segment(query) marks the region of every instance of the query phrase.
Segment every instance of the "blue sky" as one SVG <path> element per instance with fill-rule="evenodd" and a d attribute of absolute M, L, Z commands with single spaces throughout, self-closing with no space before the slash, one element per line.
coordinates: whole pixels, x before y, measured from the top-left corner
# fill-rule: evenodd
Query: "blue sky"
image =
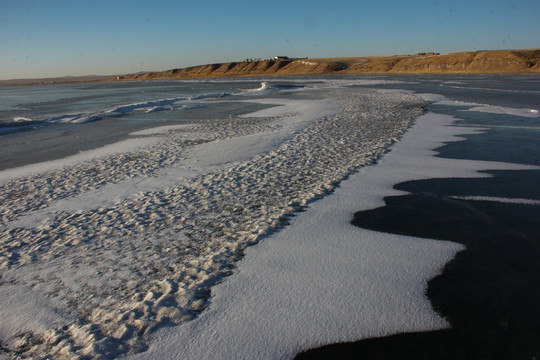
<path fill-rule="evenodd" d="M 540 0 L 440 0 L 418 1 L 390 0 L 339 0 L 335 1 L 303 0 L 195 0 L 163 1 L 119 0 L 0 0 L 0 79 L 99 74 L 111 75 L 145 71 L 163 70 L 194 65 L 287 55 L 293 57 L 323 57 L 389 55 L 434 51 L 444 53 L 483 49 L 540 48 Z"/>

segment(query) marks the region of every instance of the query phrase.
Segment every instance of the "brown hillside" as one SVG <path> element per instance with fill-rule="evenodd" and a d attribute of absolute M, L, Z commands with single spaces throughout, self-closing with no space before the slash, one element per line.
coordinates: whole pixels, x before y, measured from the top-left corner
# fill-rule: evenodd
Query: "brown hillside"
<path fill-rule="evenodd" d="M 540 73 L 540 48 L 530 50 L 508 50 L 486 51 L 455 53 L 441 55 L 429 53 L 425 54 L 379 57 L 330 58 L 312 59 L 286 59 L 236 62 L 204 65 L 172 70 L 123 76 L 122 80 L 166 79 L 177 78 L 233 77 L 244 76 L 291 75 L 324 74 L 405 74 L 409 73 L 426 74 L 460 73 L 467 74 L 490 73 Z"/>

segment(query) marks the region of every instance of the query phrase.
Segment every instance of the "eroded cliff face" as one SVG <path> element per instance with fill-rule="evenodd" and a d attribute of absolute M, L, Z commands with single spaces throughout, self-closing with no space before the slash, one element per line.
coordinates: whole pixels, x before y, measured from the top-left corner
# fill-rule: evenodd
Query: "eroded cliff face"
<path fill-rule="evenodd" d="M 282 75 L 305 74 L 327 74 L 340 71 L 347 68 L 347 65 L 339 64 L 334 62 L 319 59 L 311 61 L 301 60 L 273 60 L 251 61 L 204 65 L 179 69 L 175 69 L 162 72 L 156 72 L 124 76 L 124 80 L 164 79 L 171 78 L 192 78 L 215 77 L 253 76 L 262 75 Z"/>
<path fill-rule="evenodd" d="M 540 48 L 531 50 L 503 50 L 455 53 L 442 55 L 432 54 L 425 54 L 382 57 L 335 58 L 317 59 L 291 59 L 248 61 L 205 65 L 125 76 L 122 80 L 166 79 L 175 78 L 231 77 L 242 76 L 327 74 L 377 74 L 392 73 L 396 74 L 415 73 L 540 73 Z"/>
<path fill-rule="evenodd" d="M 532 72 L 539 72 L 540 51 L 485 51 L 487 52 L 458 53 L 443 55 L 416 56 L 400 59 L 389 72 L 404 73 L 414 72 L 425 73 L 450 73 L 454 72 L 461 73 L 509 73 Z"/>

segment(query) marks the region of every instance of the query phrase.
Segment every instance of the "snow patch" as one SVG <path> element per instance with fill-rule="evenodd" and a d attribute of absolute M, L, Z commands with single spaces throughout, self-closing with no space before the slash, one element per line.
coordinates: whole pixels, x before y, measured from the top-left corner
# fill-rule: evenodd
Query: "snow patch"
<path fill-rule="evenodd" d="M 130 139 L 111 144 L 95 149 L 79 152 L 81 153 L 56 160 L 48 161 L 0 171 L 0 183 L 21 177 L 26 177 L 71 166 L 87 161 L 102 157 L 110 156 L 114 154 L 123 153 L 136 150 L 156 143 L 161 140 L 157 137 L 146 137 L 144 138 Z"/>
<path fill-rule="evenodd" d="M 155 135 L 159 135 L 167 133 L 169 131 L 181 130 L 186 129 L 193 126 L 193 124 L 181 124 L 177 125 L 172 125 L 155 127 L 147 129 L 136 131 L 129 134 L 132 136 L 136 136 Z"/>
<path fill-rule="evenodd" d="M 83 356 L 98 357 L 142 351 L 156 328 L 183 323 L 198 315 L 208 304 L 209 287 L 223 279 L 243 251 L 293 220 L 293 214 L 335 189 L 338 183 L 355 169 L 374 161 L 400 136 L 419 113 L 422 102 L 410 95 L 400 94 L 382 97 L 371 90 L 337 88 L 322 94 L 333 101 L 296 102 L 301 106 L 272 117 L 236 117 L 203 123 L 182 131 L 170 131 L 159 137 L 159 141 L 133 153 L 119 153 L 0 183 L 2 211 L 0 266 L 3 281 L 20 284 L 31 290 L 23 296 L 54 296 L 56 304 L 39 304 L 75 318 L 67 326 L 55 325 L 44 334 L 38 328 L 21 343 L 29 357 L 46 354 L 70 357 Z M 186 165 L 198 159 L 218 159 L 194 168 Z M 235 141 L 242 145 L 241 157 L 233 152 Z M 9 326 L 4 333 L 14 335 Z M 3 308 L 2 313 L 13 309 Z M 8 338 L 3 343 L 12 344 Z"/>
<path fill-rule="evenodd" d="M 384 197 L 401 193 L 391 187 L 406 180 L 439 177 L 486 177 L 478 171 L 490 169 L 539 169 L 535 167 L 503 163 L 435 158 L 433 149 L 449 141 L 460 141 L 459 135 L 474 133 L 477 129 L 449 126 L 455 121 L 453 117 L 429 113 L 420 117 L 415 125 L 376 166 L 363 168 L 340 185 L 334 193 L 311 205 L 309 209 L 293 220 L 293 224 L 256 246 L 247 249 L 245 258 L 238 264 L 236 273 L 214 288 L 210 308 L 193 321 L 174 328 L 163 328 L 156 333 L 148 351 L 128 358 L 135 359 L 169 358 L 226 359 L 252 359 L 254 354 L 263 359 L 287 359 L 304 350 L 334 342 L 351 341 L 403 332 L 425 331 L 449 327 L 448 323 L 434 312 L 425 294 L 427 281 L 437 275 L 443 267 L 463 246 L 453 243 L 380 233 L 355 227 L 349 222 L 354 212 L 382 206 Z"/>
<path fill-rule="evenodd" d="M 533 118 L 540 118 L 540 115 L 537 109 L 525 109 L 497 106 L 482 105 L 480 106 L 476 106 L 469 109 L 466 111 L 474 111 L 487 113 L 500 114 L 505 114 L 524 117 Z"/>

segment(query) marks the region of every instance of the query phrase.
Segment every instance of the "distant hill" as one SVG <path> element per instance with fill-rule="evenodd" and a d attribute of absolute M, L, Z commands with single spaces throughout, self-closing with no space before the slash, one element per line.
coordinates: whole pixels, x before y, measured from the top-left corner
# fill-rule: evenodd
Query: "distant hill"
<path fill-rule="evenodd" d="M 403 55 L 379 57 L 358 57 L 336 58 L 260 60 L 213 64 L 175 69 L 159 72 L 152 72 L 121 76 L 120 80 L 176 79 L 189 78 L 224 77 L 275 75 L 341 74 L 466 74 L 527 73 L 540 73 L 540 49 L 528 50 L 500 50 L 454 53 L 441 55 L 433 53 L 422 53 L 414 55 Z"/>
<path fill-rule="evenodd" d="M 199 78 L 254 76 L 291 75 L 362 74 L 502 74 L 525 73 L 540 73 L 540 49 L 530 49 L 526 50 L 496 50 L 454 53 L 440 55 L 430 52 L 413 55 L 402 55 L 378 57 L 363 57 L 296 59 L 258 60 L 203 65 L 169 70 L 160 72 L 147 72 L 118 76 L 88 76 L 36 79 L 0 80 L 0 85 L 17 85 L 63 83 L 74 83 L 103 81 Z"/>

